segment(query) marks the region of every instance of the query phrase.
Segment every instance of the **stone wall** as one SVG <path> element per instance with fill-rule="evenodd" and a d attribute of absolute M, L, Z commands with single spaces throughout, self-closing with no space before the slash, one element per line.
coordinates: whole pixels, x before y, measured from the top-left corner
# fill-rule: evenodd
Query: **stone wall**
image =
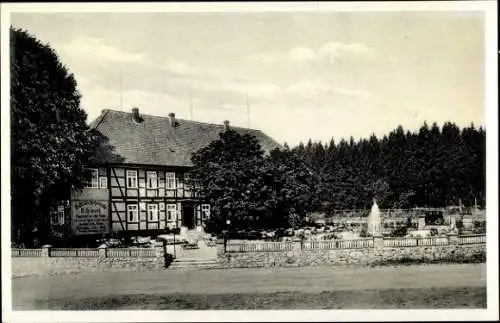
<path fill-rule="evenodd" d="M 52 274 L 75 273 L 102 271 L 109 271 L 113 272 L 120 271 L 141 271 L 162 270 L 167 267 L 167 257 L 163 245 L 154 247 L 153 256 L 123 256 L 115 257 L 107 255 L 104 248 L 99 249 L 99 257 L 88 257 L 82 256 L 74 257 L 70 256 L 64 257 L 51 257 L 49 248 L 43 247 L 41 256 L 18 256 L 12 257 L 12 277 L 17 277 Z"/>
<path fill-rule="evenodd" d="M 473 244 L 469 245 L 455 245 L 433 246 L 366 248 L 357 249 L 307 250 L 295 249 L 291 251 L 263 252 L 224 252 L 223 246 L 218 248 L 218 262 L 221 267 L 230 268 L 273 267 L 295 267 L 318 266 L 342 266 L 349 265 L 368 266 L 403 263 L 458 262 L 475 262 L 486 257 L 486 244 Z"/>

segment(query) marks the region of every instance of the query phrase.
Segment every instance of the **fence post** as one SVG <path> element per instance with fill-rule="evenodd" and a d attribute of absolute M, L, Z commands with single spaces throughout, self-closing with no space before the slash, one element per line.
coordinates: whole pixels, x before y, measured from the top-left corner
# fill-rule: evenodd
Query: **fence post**
<path fill-rule="evenodd" d="M 98 256 L 100 259 L 108 257 L 107 256 L 107 246 L 106 244 L 102 244 L 102 245 L 98 247 Z"/>
<path fill-rule="evenodd" d="M 424 229 L 426 224 L 425 220 L 425 216 L 422 216 L 422 215 L 418 217 L 418 230 L 422 230 Z"/>
<path fill-rule="evenodd" d="M 379 249 L 384 247 L 384 240 L 382 235 L 374 235 L 373 238 L 373 242 L 374 248 Z"/>
<path fill-rule="evenodd" d="M 165 243 L 161 241 L 156 241 L 154 244 L 155 257 L 157 262 L 157 267 L 158 269 L 163 268 L 167 266 L 166 261 Z"/>
<path fill-rule="evenodd" d="M 293 241 L 291 242 L 293 245 L 293 249 L 291 250 L 295 251 L 299 251 L 303 249 L 302 241 Z"/>
<path fill-rule="evenodd" d="M 224 253 L 228 252 L 227 251 L 227 237 L 228 233 L 226 232 L 222 233 L 224 234 L 224 242 L 223 240 L 224 248 Z"/>
<path fill-rule="evenodd" d="M 450 224 L 449 222 L 450 227 L 454 229 L 455 227 L 456 229 L 456 221 L 457 223 L 456 218 L 457 216 L 455 214 L 451 214 L 450 217 Z"/>
<path fill-rule="evenodd" d="M 459 241 L 458 240 L 458 234 L 453 232 L 454 233 L 449 233 L 447 234 L 448 238 L 448 244 L 451 245 L 458 245 Z"/>
<path fill-rule="evenodd" d="M 52 247 L 52 245 L 47 245 L 49 244 L 42 246 L 41 256 L 44 257 L 50 257 L 50 250 Z"/>

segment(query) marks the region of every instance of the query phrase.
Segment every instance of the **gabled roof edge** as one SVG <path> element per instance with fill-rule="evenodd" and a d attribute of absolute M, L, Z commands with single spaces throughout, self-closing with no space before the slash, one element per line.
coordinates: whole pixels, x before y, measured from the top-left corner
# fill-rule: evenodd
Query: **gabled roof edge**
<path fill-rule="evenodd" d="M 93 121 L 89 123 L 89 127 L 95 129 L 99 128 L 98 127 L 102 122 L 108 113 L 109 111 L 109 109 L 104 109 L 100 112 L 102 113 Z"/>

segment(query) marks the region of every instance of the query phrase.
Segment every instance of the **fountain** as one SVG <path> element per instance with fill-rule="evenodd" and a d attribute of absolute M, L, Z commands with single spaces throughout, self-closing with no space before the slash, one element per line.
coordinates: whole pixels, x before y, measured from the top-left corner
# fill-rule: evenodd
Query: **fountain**
<path fill-rule="evenodd" d="M 367 219 L 368 225 L 368 227 L 367 234 L 371 236 L 377 236 L 381 234 L 381 222 L 380 211 L 375 199 L 373 199 L 373 203 L 370 214 L 369 215 Z"/>

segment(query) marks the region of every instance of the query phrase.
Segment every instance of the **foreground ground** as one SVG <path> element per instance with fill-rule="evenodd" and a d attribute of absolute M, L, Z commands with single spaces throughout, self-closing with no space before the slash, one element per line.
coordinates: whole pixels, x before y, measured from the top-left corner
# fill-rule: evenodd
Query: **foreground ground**
<path fill-rule="evenodd" d="M 15 278 L 12 282 L 14 310 L 50 309 L 57 310 L 144 309 L 281 309 L 400 308 L 486 308 L 486 266 L 482 264 L 465 264 L 461 265 L 439 265 L 363 268 L 316 267 L 300 268 L 270 268 L 149 272 L 68 274 L 55 276 Z"/>

